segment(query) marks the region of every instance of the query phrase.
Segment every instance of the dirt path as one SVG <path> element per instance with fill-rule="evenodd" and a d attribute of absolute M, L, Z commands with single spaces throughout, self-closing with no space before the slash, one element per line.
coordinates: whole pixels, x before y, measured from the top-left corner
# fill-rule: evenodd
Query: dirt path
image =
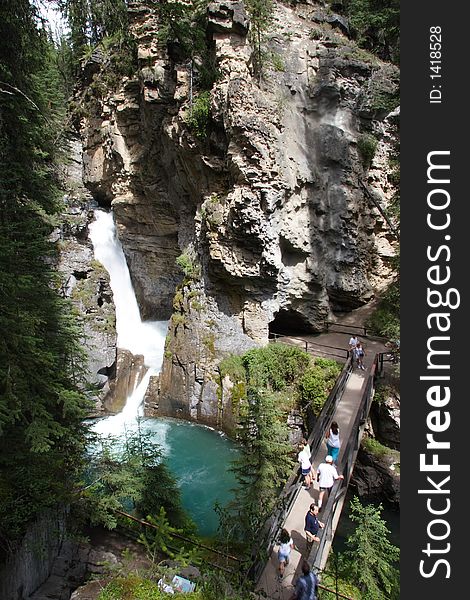
<path fill-rule="evenodd" d="M 362 328 L 367 320 L 377 308 L 381 298 L 375 298 L 365 305 L 347 313 L 336 313 L 332 321 L 338 324 L 351 325 L 355 325 Z"/>

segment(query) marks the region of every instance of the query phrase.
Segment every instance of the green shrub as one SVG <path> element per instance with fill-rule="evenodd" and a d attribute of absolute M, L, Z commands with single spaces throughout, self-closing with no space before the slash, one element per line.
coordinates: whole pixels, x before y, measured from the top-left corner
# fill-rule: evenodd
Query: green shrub
<path fill-rule="evenodd" d="M 389 0 L 385 3 L 381 0 L 346 0 L 344 4 L 352 31 L 361 46 L 375 53 L 383 59 L 398 63 L 399 61 L 400 17 L 400 5 L 398 0 Z"/>
<path fill-rule="evenodd" d="M 285 65 L 284 61 L 282 57 L 279 53 L 273 52 L 271 52 L 271 62 L 273 67 L 275 71 L 282 72 L 286 71 L 285 70 Z"/>
<path fill-rule="evenodd" d="M 327 359 L 317 358 L 314 365 L 305 371 L 298 384 L 299 397 L 300 403 L 305 410 L 309 405 L 315 415 L 319 414 L 335 382 L 341 371 L 340 365 L 334 361 Z"/>
<path fill-rule="evenodd" d="M 207 138 L 210 115 L 210 110 L 211 96 L 209 91 L 205 91 L 198 94 L 194 99 L 193 104 L 185 120 L 188 127 L 197 139 L 203 141 Z"/>
<path fill-rule="evenodd" d="M 340 577 L 339 577 L 337 582 L 333 575 L 323 570 L 321 584 L 330 589 L 335 590 L 337 585 L 338 592 L 354 600 L 361 600 L 361 593 L 359 589 L 351 583 Z M 336 600 L 337 597 L 336 593 L 323 590 L 321 592 L 321 600 Z"/>
<path fill-rule="evenodd" d="M 313 27 L 310 31 L 309 36 L 310 39 L 315 40 L 319 40 L 323 39 L 323 32 L 321 29 L 317 27 Z"/>
<path fill-rule="evenodd" d="M 297 347 L 279 343 L 272 343 L 263 348 L 257 348 L 249 351 L 242 356 L 231 356 L 225 359 L 220 365 L 221 377 L 228 375 L 233 383 L 241 386 L 246 396 L 246 391 L 252 388 L 259 389 L 269 389 L 275 392 L 280 392 L 278 404 L 286 409 L 292 407 L 292 397 L 298 398 L 303 407 L 311 405 L 316 415 L 319 413 L 330 391 L 334 385 L 341 371 L 341 366 L 332 359 L 316 358 L 312 365 L 312 357 Z"/>
<path fill-rule="evenodd" d="M 232 355 L 223 359 L 219 366 L 220 372 L 222 378 L 228 375 L 233 382 L 242 381 L 246 381 L 246 374 L 245 369 L 243 365 L 242 357 L 237 355 Z"/>
<path fill-rule="evenodd" d="M 387 174 L 388 181 L 395 187 L 400 187 L 400 162 L 396 159 L 391 159 L 389 162 L 390 169 Z"/>
<path fill-rule="evenodd" d="M 225 358 L 219 365 L 220 376 L 223 380 L 227 375 L 234 386 L 230 390 L 231 401 L 233 408 L 237 411 L 241 401 L 246 399 L 247 393 L 247 388 L 246 373 L 241 356 L 236 355 L 232 355 Z M 219 400 L 222 400 L 222 389 L 219 385 L 218 392 Z"/>
<path fill-rule="evenodd" d="M 375 155 L 378 143 L 378 141 L 373 135 L 369 134 L 363 134 L 358 138 L 357 142 L 358 150 L 362 159 L 365 168 L 369 168 Z"/>
<path fill-rule="evenodd" d="M 186 324 L 186 320 L 184 315 L 180 314 L 176 314 L 174 313 L 171 318 L 171 320 L 172 324 L 175 329 L 180 325 L 184 325 Z"/>
<path fill-rule="evenodd" d="M 194 260 L 192 259 L 188 253 L 184 252 L 176 258 L 176 263 L 180 268 L 183 272 L 186 278 L 193 280 L 198 279 L 200 275 L 200 271 L 199 266 L 195 264 Z"/>
<path fill-rule="evenodd" d="M 108 584 L 100 593 L 97 600 L 168 600 L 168 594 L 158 588 L 157 582 L 136 574 L 131 573 L 125 577 L 118 577 Z M 204 600 L 204 596 L 199 592 L 193 592 L 184 594 L 177 594 L 178 597 L 184 597 L 185 600 Z"/>
<path fill-rule="evenodd" d="M 385 402 L 387 398 L 394 395 L 394 391 L 391 387 L 380 382 L 378 382 L 375 389 L 374 396 L 374 401 L 379 405 Z"/>
<path fill-rule="evenodd" d="M 390 113 L 400 105 L 399 90 L 393 91 L 380 90 L 373 96 L 372 103 L 372 107 L 378 111 L 386 111 L 386 113 Z"/>
<path fill-rule="evenodd" d="M 365 323 L 367 328 L 371 333 L 393 339 L 400 339 L 400 285 L 398 279 L 390 285 L 380 302 L 377 308 Z"/>
<path fill-rule="evenodd" d="M 397 451 L 387 447 L 382 444 L 374 438 L 370 437 L 366 437 L 362 439 L 361 444 L 364 450 L 378 458 L 382 458 L 397 452 Z"/>
<path fill-rule="evenodd" d="M 285 389 L 287 385 L 294 384 L 306 369 L 310 362 L 310 356 L 300 349 L 293 346 L 277 343 L 272 343 L 264 348 L 251 350 L 243 355 L 243 363 L 247 372 L 250 385 L 258 387 L 265 387 L 277 391 Z"/>

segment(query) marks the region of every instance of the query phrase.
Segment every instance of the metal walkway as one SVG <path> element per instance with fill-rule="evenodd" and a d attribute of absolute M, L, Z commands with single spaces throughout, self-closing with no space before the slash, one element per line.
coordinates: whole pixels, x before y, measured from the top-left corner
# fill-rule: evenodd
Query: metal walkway
<path fill-rule="evenodd" d="M 304 528 L 305 516 L 312 502 L 317 503 L 319 490 L 316 481 L 308 491 L 303 488 L 298 475 L 293 475 L 284 489 L 285 500 L 284 507 L 268 527 L 267 538 L 271 537 L 266 548 L 269 558 L 265 564 L 260 562 L 252 574 L 257 583 L 255 588 L 273 600 L 289 600 L 293 593 L 293 583 L 300 575 L 301 559 L 306 559 L 317 573 L 324 569 L 341 511 L 374 392 L 374 381 L 381 354 L 386 349 L 382 343 L 359 336 L 365 347 L 365 370 L 353 369 L 347 355 L 349 334 L 345 332 L 330 332 L 317 336 L 304 336 L 300 338 L 284 338 L 280 341 L 297 345 L 305 344 L 305 349 L 313 354 L 332 357 L 328 352 L 336 352 L 336 360 L 341 360 L 341 349 L 345 366 L 317 421 L 309 438 L 312 454 L 312 463 L 315 471 L 320 463 L 324 461 L 327 451 L 324 437 L 331 421 L 336 420 L 339 425 L 342 443 L 338 463 L 338 473 L 344 475 L 344 480 L 337 480 L 327 499 L 325 494 L 319 518 L 326 526 L 319 532 L 320 542 L 314 543 L 311 551 L 307 552 Z M 292 552 L 282 580 L 278 580 L 277 546 L 273 541 L 282 526 L 291 533 L 295 548 Z"/>

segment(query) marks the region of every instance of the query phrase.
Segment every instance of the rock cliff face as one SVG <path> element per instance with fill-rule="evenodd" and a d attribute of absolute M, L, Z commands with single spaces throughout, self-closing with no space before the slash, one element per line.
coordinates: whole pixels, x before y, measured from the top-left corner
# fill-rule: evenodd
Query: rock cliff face
<path fill-rule="evenodd" d="M 208 47 L 217 65 L 218 77 L 210 92 L 207 130 L 198 136 L 188 124 L 192 108 L 205 100 L 190 61 L 179 62 L 178 48 L 160 43 L 157 34 L 161 27 L 156 9 L 143 2 L 129 2 L 130 25 L 137 44 L 138 68 L 134 78 L 124 77 L 115 91 L 102 97 L 92 95 L 88 113 L 79 123 L 84 145 L 84 181 L 100 205 L 112 206 L 143 317 L 171 319 L 162 374 L 147 393 L 147 403 L 158 414 L 186 417 L 222 427 L 230 411 L 230 394 L 218 379 L 217 365 L 221 357 L 267 342 L 269 332 L 319 331 L 335 311 L 348 311 L 366 303 L 390 276 L 390 258 L 395 254 L 395 238 L 384 215 L 394 190 L 388 176 L 396 132 L 396 113 L 390 113 L 397 90 L 398 71 L 357 48 L 345 35 L 344 23 L 327 18 L 315 5 L 286 6 L 278 3 L 263 49 L 265 57 L 262 76 L 253 73 L 253 49 L 248 40 L 249 22 L 242 2 L 227 1 L 209 4 L 207 25 Z M 99 68 L 84 70 L 84 82 L 91 91 L 104 72 L 98 56 L 93 57 Z M 182 254 L 186 275 L 174 263 Z"/>
<path fill-rule="evenodd" d="M 61 226 L 52 234 L 60 249 L 57 268 L 61 275 L 62 283 L 61 292 L 63 296 L 71 299 L 80 318 L 83 335 L 82 343 L 86 353 L 87 361 L 85 365 L 86 377 L 90 393 L 96 400 L 96 414 L 118 412 L 122 409 L 129 394 L 134 388 L 142 366 L 142 357 L 132 355 L 128 350 L 116 349 L 115 311 L 112 291 L 110 287 L 108 274 L 102 265 L 93 259 L 93 246 L 88 237 L 88 226 L 94 217 L 94 210 L 98 205 L 88 191 L 83 187 L 82 174 L 81 145 L 78 140 L 71 140 L 69 144 L 69 162 L 65 170 L 63 180 L 67 192 L 64 198 L 65 209 Z"/>

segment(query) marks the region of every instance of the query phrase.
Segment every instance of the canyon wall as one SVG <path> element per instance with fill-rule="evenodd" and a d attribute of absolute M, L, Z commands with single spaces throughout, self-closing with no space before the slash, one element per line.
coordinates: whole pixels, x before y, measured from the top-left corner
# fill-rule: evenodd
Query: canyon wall
<path fill-rule="evenodd" d="M 202 88 L 199 64 L 183 59 L 177 43 L 163 44 L 158 34 L 162 25 L 156 8 L 143 2 L 129 2 L 131 29 L 137 45 L 136 74 L 123 76 L 110 91 L 99 86 L 108 77 L 106 57 L 97 50 L 83 69 L 81 96 L 77 102 L 87 104 L 77 123 L 82 136 L 84 182 L 98 205 L 112 207 L 143 317 L 170 320 L 162 376 L 149 387 L 146 400 L 150 414 L 178 416 L 221 427 L 230 414 L 230 392 L 221 380 L 217 367 L 222 357 L 268 343 L 268 333 L 321 332 L 324 321 L 368 303 L 390 280 L 397 241 L 387 209 L 396 191 L 391 174 L 397 146 L 397 103 L 398 69 L 361 50 L 347 35 L 347 27 L 315 3 L 292 6 L 276 3 L 274 19 L 263 43 L 263 73 L 254 72 L 249 20 L 242 2 L 217 2 L 209 5 L 206 31 L 208 51 L 218 71 L 210 91 Z M 200 110 L 205 118 L 195 124 L 195 110 Z"/>

